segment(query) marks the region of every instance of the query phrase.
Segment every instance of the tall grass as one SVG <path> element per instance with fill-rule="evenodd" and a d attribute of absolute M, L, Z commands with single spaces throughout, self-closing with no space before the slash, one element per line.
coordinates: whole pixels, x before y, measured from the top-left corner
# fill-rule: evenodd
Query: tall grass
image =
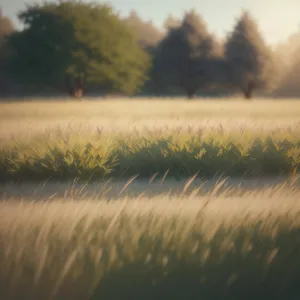
<path fill-rule="evenodd" d="M 33 300 L 46 299 L 133 299 L 231 299 L 299 299 L 300 254 L 299 205 L 296 200 L 299 196 L 299 190 L 284 186 L 273 190 L 244 194 L 243 199 L 225 198 L 212 190 L 207 196 L 185 196 L 177 198 L 165 196 L 150 198 L 142 196 L 138 199 L 121 198 L 109 203 L 105 199 L 94 201 L 86 199 L 78 202 L 60 199 L 53 199 L 48 202 L 27 202 L 1 201 L 0 206 L 0 299 L 29 299 Z M 269 203 L 268 207 L 264 207 L 259 203 Z"/>
<path fill-rule="evenodd" d="M 84 100 L 79 102 L 67 101 L 45 101 L 40 100 L 0 104 L 0 180 L 45 180 L 50 178 L 54 180 L 68 180 L 76 178 L 84 180 L 100 179 L 110 177 L 127 178 L 137 175 L 148 178 L 156 174 L 161 177 L 168 172 L 168 176 L 175 178 L 189 177 L 197 173 L 201 176 L 210 177 L 221 174 L 228 176 L 242 176 L 287 175 L 299 173 L 300 145 L 300 102 L 289 100 L 275 101 L 260 99 L 248 102 L 231 99 L 220 101 L 209 99 L 198 101 L 185 101 L 178 99 L 141 99 L 129 100 L 111 99 L 98 101 Z"/>
<path fill-rule="evenodd" d="M 113 177 L 126 179 L 127 183 L 118 192 L 117 200 L 111 201 L 108 184 L 95 182 L 93 186 L 99 184 L 100 196 L 92 196 L 85 191 L 85 183 L 76 191 L 75 185 L 62 197 L 56 189 L 43 201 L 33 201 L 37 196 L 22 195 L 20 186 L 13 184 L 0 184 L 0 299 L 9 300 L 73 299 L 84 300 L 148 300 L 153 299 L 254 300 L 296 300 L 300 299 L 299 279 L 300 275 L 300 222 L 299 189 L 296 183 L 300 169 L 300 107 L 297 101 L 203 101 L 187 102 L 179 100 L 138 100 L 64 102 L 60 101 L 0 103 L 0 181 L 20 181 L 37 180 L 43 183 L 51 179 L 65 181 L 81 179 L 88 183 L 93 180 Z M 197 177 L 220 176 L 237 176 L 290 175 L 294 181 L 258 191 L 234 190 L 220 181 L 208 192 L 192 188 Z M 159 178 L 162 183 L 168 178 L 187 178 L 182 192 L 151 197 L 142 193 L 133 199 L 126 196 L 128 187 L 139 177 L 148 178 L 150 184 Z M 7 193 L 9 185 L 11 189 L 19 189 L 19 193 Z M 46 126 L 58 126 L 58 130 L 45 130 Z"/>

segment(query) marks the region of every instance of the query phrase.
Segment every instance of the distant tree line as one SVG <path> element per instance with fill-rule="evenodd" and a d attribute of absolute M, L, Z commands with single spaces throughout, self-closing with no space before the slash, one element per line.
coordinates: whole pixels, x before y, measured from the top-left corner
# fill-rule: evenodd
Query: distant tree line
<path fill-rule="evenodd" d="M 80 98 L 85 94 L 107 95 L 112 94 L 135 95 L 185 95 L 189 98 L 199 95 L 226 95 L 236 93 L 242 93 L 246 99 L 251 99 L 255 91 L 271 95 L 285 95 L 284 91 L 296 90 L 300 93 L 297 74 L 300 70 L 300 60 L 290 65 L 280 60 L 279 50 L 274 52 L 264 41 L 256 22 L 248 12 L 243 12 L 224 42 L 219 41 L 208 29 L 204 20 L 195 10 L 187 11 L 181 21 L 169 15 L 164 24 L 165 31 L 160 31 L 150 22 L 142 21 L 134 10 L 127 18 L 122 18 L 107 5 L 67 0 L 30 5 L 17 15 L 24 26 L 22 30 L 15 30 L 11 21 L 0 12 L 0 95 L 9 95 L 17 90 L 21 93 L 35 93 L 39 91 L 66 93 L 75 98 Z M 298 49 L 300 54 L 300 37 Z"/>

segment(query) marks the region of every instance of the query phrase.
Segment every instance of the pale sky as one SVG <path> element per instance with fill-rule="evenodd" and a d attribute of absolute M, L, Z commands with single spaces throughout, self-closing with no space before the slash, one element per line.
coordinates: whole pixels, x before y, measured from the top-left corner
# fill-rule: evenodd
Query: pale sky
<path fill-rule="evenodd" d="M 300 31 L 300 0 L 106 0 L 122 15 L 127 15 L 132 9 L 136 10 L 139 16 L 146 20 L 152 20 L 155 25 L 161 27 L 165 18 L 170 12 L 173 16 L 182 17 L 184 11 L 194 8 L 200 13 L 207 23 L 209 30 L 217 36 L 222 38 L 230 31 L 231 31 L 236 20 L 240 15 L 243 9 L 248 10 L 258 22 L 260 30 L 268 43 L 273 44 L 283 41 L 293 34 Z M 0 5 L 4 14 L 10 17 L 17 23 L 16 13 L 25 7 L 25 3 L 30 3 L 39 2 L 39 0 L 0 0 Z M 93 0 L 96 2 L 104 2 L 99 0 Z"/>

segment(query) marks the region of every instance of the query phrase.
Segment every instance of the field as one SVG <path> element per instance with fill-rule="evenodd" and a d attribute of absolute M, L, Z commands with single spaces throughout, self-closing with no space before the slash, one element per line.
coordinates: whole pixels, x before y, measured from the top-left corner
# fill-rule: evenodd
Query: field
<path fill-rule="evenodd" d="M 300 299 L 300 293 L 300 102 L 296 100 L 267 100 L 243 101 L 239 99 L 188 101 L 177 99 L 111 99 L 74 101 L 66 100 L 47 100 L 0 103 L 0 299 L 87 299 L 91 300 L 200 299 L 207 300 L 228 299 Z"/>

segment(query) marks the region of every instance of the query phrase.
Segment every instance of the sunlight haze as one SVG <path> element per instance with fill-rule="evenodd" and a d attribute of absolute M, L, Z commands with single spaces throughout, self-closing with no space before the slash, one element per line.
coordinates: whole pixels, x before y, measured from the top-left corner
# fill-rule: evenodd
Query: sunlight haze
<path fill-rule="evenodd" d="M 300 1 L 296 0 L 280 0 L 276 1 L 272 0 L 230 0 L 226 1 L 220 0 L 212 0 L 208 1 L 198 0 L 166 0 L 162 1 L 152 0 L 110 0 L 106 2 L 112 5 L 120 14 L 125 16 L 132 10 L 136 10 L 139 16 L 146 20 L 152 20 L 155 25 L 161 28 L 164 20 L 170 14 L 176 17 L 182 17 L 184 11 L 194 8 L 201 14 L 207 23 L 211 32 L 223 39 L 229 31 L 231 31 L 236 20 L 244 9 L 250 11 L 255 19 L 259 22 L 259 27 L 267 42 L 271 44 L 276 44 L 284 41 L 291 35 L 299 31 L 300 27 Z M 0 3 L 4 14 L 12 18 L 16 24 L 20 25 L 17 20 L 16 14 L 24 8 L 26 3 L 41 2 L 30 0 L 1 0 Z M 99 2 L 99 0 L 94 1 Z"/>

